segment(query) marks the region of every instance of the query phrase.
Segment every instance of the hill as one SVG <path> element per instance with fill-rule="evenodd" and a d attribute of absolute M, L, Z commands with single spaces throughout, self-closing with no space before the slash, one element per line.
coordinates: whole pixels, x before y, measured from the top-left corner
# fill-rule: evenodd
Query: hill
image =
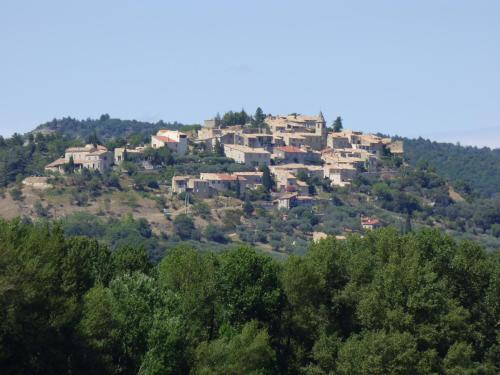
<path fill-rule="evenodd" d="M 90 119 L 80 120 L 69 117 L 60 119 L 53 119 L 52 121 L 39 125 L 32 133 L 38 133 L 47 134 L 58 133 L 62 136 L 66 136 L 72 139 L 84 140 L 95 134 L 101 141 L 106 142 L 116 139 L 128 139 L 135 136 L 142 140 L 142 138 L 147 137 L 161 129 L 182 130 L 184 131 L 199 127 L 199 125 L 185 125 L 177 122 L 167 123 L 160 121 L 155 123 L 132 120 L 125 120 L 113 118 L 106 114 L 97 119 Z"/>
<path fill-rule="evenodd" d="M 458 190 L 472 190 L 485 197 L 492 197 L 500 194 L 500 149 L 496 149 L 492 150 L 488 148 L 466 147 L 449 143 L 440 143 L 420 138 L 416 139 L 410 139 L 404 138 L 405 152 L 405 156 L 411 165 L 415 167 L 426 163 L 433 167 L 438 174 L 452 181 Z"/>

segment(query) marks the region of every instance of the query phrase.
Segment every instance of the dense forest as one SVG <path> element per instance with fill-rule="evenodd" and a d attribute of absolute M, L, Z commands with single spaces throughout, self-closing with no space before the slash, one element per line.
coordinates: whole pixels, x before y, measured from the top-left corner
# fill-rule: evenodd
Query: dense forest
<path fill-rule="evenodd" d="M 303 257 L 291 256 L 281 263 L 248 247 L 240 247 L 219 253 L 198 252 L 186 247 L 171 248 L 159 264 L 151 264 L 144 248 L 124 246 L 111 250 L 95 240 L 84 237 L 66 237 L 59 223 L 33 223 L 17 220 L 10 222 L 0 221 L 0 370 L 4 374 L 393 374 L 497 374 L 500 370 L 499 322 L 500 314 L 500 252 L 487 253 L 474 242 L 457 242 L 440 232 L 427 230 L 401 235 L 393 229 L 378 230 L 363 237 L 353 236 L 342 242 L 329 238 L 313 244 Z"/>
<path fill-rule="evenodd" d="M 420 138 L 416 139 L 410 139 L 404 138 L 405 157 L 413 167 L 423 163 L 428 163 L 434 167 L 438 174 L 447 178 L 463 189 L 471 189 L 484 196 L 491 197 L 500 194 L 500 149 L 496 149 L 492 150 L 488 148 L 466 147 L 449 143 L 440 143 Z"/>
<path fill-rule="evenodd" d="M 53 119 L 52 121 L 39 125 L 33 132 L 51 133 L 56 132 L 74 139 L 84 140 L 95 134 L 102 141 L 107 142 L 113 139 L 127 139 L 134 137 L 140 142 L 144 137 L 148 139 L 151 135 L 155 133 L 160 129 L 166 129 L 187 131 L 200 128 L 200 125 L 184 125 L 178 122 L 168 123 L 161 121 L 155 123 L 135 120 L 125 120 L 112 118 L 107 114 L 102 114 L 99 119 L 92 119 L 80 120 L 69 117 L 60 119 Z"/>

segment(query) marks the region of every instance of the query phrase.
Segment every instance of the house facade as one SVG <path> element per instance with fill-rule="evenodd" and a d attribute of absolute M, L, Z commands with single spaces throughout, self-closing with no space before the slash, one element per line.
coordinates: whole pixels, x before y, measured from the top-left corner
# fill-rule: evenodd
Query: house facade
<path fill-rule="evenodd" d="M 188 140 L 186 134 L 178 131 L 170 130 L 159 130 L 156 135 L 151 136 L 151 147 L 156 149 L 158 148 L 165 147 L 169 148 L 172 152 L 176 153 L 182 156 L 187 153 L 188 145 Z"/>

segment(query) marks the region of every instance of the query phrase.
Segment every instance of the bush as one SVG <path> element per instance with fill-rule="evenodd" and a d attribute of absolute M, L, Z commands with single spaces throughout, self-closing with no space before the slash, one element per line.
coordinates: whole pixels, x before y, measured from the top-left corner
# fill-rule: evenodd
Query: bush
<path fill-rule="evenodd" d="M 204 234 L 207 240 L 208 240 L 221 243 L 226 243 L 228 242 L 228 238 L 224 235 L 222 228 L 214 224 L 209 224 L 206 228 Z"/>
<path fill-rule="evenodd" d="M 211 212 L 210 208 L 208 204 L 202 201 L 193 205 L 193 213 L 196 215 L 201 217 L 205 219 L 209 218 L 211 216 Z"/>
<path fill-rule="evenodd" d="M 21 188 L 15 187 L 14 188 L 10 190 L 10 194 L 13 200 L 17 201 L 21 201 L 24 199 Z"/>
<path fill-rule="evenodd" d="M 174 230 L 177 235 L 183 240 L 191 239 L 196 229 L 195 225 L 191 217 L 185 214 L 180 214 L 176 216 L 173 222 Z"/>

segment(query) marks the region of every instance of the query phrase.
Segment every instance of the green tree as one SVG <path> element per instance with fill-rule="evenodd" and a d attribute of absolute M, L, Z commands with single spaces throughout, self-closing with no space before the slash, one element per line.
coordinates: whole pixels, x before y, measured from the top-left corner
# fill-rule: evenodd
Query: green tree
<path fill-rule="evenodd" d="M 245 199 L 245 201 L 243 207 L 243 211 L 246 217 L 251 216 L 254 211 L 254 207 L 251 202 L 248 196 Z"/>
<path fill-rule="evenodd" d="M 229 322 L 234 323 L 243 323 L 254 319 L 268 323 L 272 328 L 278 321 L 283 302 L 283 294 L 279 286 L 278 277 L 278 269 L 270 257 L 259 254 L 254 250 L 246 247 L 242 247 L 225 253 L 220 257 L 220 265 L 216 277 L 221 300 L 224 307 L 224 312 Z"/>
<path fill-rule="evenodd" d="M 66 164 L 64 165 L 64 169 L 65 173 L 71 174 L 75 172 L 76 167 L 73 156 L 70 156 L 68 164 Z"/>
<path fill-rule="evenodd" d="M 86 143 L 94 145 L 96 148 L 96 146 L 101 144 L 101 142 L 97 135 L 97 132 L 94 130 L 86 139 Z"/>
<path fill-rule="evenodd" d="M 255 125 L 259 125 L 263 123 L 265 119 L 265 115 L 260 107 L 257 107 L 257 108 L 253 117 L 253 124 Z"/>
<path fill-rule="evenodd" d="M 159 302 L 158 292 L 153 279 L 141 273 L 134 273 L 118 277 L 111 282 L 108 289 L 98 285 L 88 293 L 85 299 L 83 318 L 80 324 L 80 332 L 90 347 L 99 352 L 99 360 L 106 366 L 107 372 L 117 372 L 127 374 L 136 374 L 140 367 L 142 359 L 147 350 L 148 334 L 153 324 L 154 314 Z"/>
<path fill-rule="evenodd" d="M 342 119 L 339 115 L 335 120 L 333 124 L 333 131 L 336 132 L 341 132 L 343 129 L 343 124 Z"/>
<path fill-rule="evenodd" d="M 222 228 L 214 224 L 210 223 L 209 223 L 205 229 L 204 235 L 208 240 L 217 242 L 221 243 L 225 243 L 228 242 L 228 238 L 224 235 Z"/>
<path fill-rule="evenodd" d="M 229 374 L 233 375 L 246 374 L 270 374 L 274 373 L 273 369 L 275 354 L 270 344 L 270 338 L 265 329 L 259 329 L 258 324 L 255 320 L 244 325 L 240 333 L 229 333 L 219 339 L 213 341 L 200 344 L 196 351 L 196 358 L 195 373 L 202 374 Z"/>
<path fill-rule="evenodd" d="M 214 153 L 218 156 L 223 156 L 225 155 L 224 148 L 219 139 L 217 138 L 216 138 L 214 146 Z"/>
<path fill-rule="evenodd" d="M 185 214 L 180 214 L 175 217 L 173 222 L 174 230 L 177 235 L 183 240 L 190 239 L 196 229 L 195 225 L 191 217 Z"/>
<path fill-rule="evenodd" d="M 268 166 L 264 165 L 260 167 L 260 171 L 263 172 L 262 180 L 262 184 L 266 192 L 268 192 L 272 190 L 274 183 Z"/>
<path fill-rule="evenodd" d="M 127 273 L 132 273 L 138 271 L 148 275 L 152 267 L 147 254 L 146 250 L 142 247 L 136 247 L 124 246 L 119 248 L 112 252 L 112 257 L 111 257 L 114 269 L 116 274 L 119 275 Z"/>
<path fill-rule="evenodd" d="M 338 354 L 337 371 L 338 375 L 365 375 L 374 374 L 403 375 L 421 373 L 419 370 L 419 362 L 420 358 L 415 339 L 408 333 L 394 333 L 378 332 L 374 331 L 358 336 L 353 336 L 341 346 Z"/>

